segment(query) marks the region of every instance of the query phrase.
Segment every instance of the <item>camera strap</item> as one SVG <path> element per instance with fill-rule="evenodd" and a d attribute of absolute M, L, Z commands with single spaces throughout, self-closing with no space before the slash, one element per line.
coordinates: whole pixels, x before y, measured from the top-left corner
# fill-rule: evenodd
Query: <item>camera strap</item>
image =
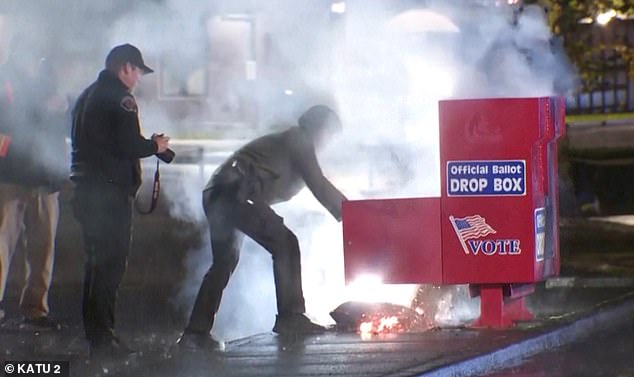
<path fill-rule="evenodd" d="M 152 194 L 150 206 L 148 210 L 143 210 L 139 208 L 138 204 L 135 205 L 136 209 L 140 214 L 145 215 L 152 213 L 155 209 L 157 205 L 159 197 L 160 189 L 160 183 L 159 160 L 157 157 L 156 167 L 153 184 Z M 134 202 L 137 203 L 139 202 Z"/>

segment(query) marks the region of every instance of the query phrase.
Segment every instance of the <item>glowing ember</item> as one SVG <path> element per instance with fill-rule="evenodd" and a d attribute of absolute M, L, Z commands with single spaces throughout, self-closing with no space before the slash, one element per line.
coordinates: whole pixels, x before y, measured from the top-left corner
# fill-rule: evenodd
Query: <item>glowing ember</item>
<path fill-rule="evenodd" d="M 399 322 L 397 317 L 393 316 L 388 318 L 385 317 L 380 319 L 379 324 L 379 326 L 377 330 L 379 332 L 383 331 L 384 329 L 387 330 L 394 328 Z"/>
<path fill-rule="evenodd" d="M 360 333 L 364 339 L 378 334 L 397 333 L 416 331 L 424 331 L 429 330 L 432 326 L 428 320 L 411 309 L 406 307 L 387 303 L 372 303 L 346 302 L 331 312 L 331 316 L 337 323 L 337 327 L 338 331 L 354 331 Z"/>
<path fill-rule="evenodd" d="M 359 331 L 361 333 L 371 333 L 373 328 L 373 322 L 363 322 L 360 324 Z"/>
<path fill-rule="evenodd" d="M 362 322 L 359 327 L 359 332 L 362 334 L 377 334 L 395 332 L 402 332 L 406 330 L 402 324 L 399 321 L 398 317 L 394 316 L 387 317 L 382 317 L 373 319 L 369 321 Z"/>

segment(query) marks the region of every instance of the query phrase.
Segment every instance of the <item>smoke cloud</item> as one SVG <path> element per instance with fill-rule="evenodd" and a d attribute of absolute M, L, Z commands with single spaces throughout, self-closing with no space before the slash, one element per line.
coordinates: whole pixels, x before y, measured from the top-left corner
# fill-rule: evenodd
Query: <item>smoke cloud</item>
<path fill-rule="evenodd" d="M 195 71 L 208 72 L 208 79 L 172 89 L 168 77 L 159 72 L 144 78 L 137 92 L 145 135 L 160 132 L 185 138 L 209 137 L 233 141 L 228 148 L 214 143 L 204 166 L 175 164 L 163 167 L 163 200 L 169 200 L 170 215 L 199 225 L 205 222 L 201 206 L 201 191 L 214 168 L 238 145 L 271 129 L 294 124 L 301 112 L 315 102 L 336 106 L 345 125 L 343 135 L 319 155 L 324 172 L 350 199 L 440 196 L 437 100 L 453 98 L 542 96 L 568 93 L 575 84 L 574 72 L 548 29 L 543 9 L 530 5 L 521 10 L 492 1 L 427 1 L 416 13 L 392 2 L 359 0 L 347 1 L 345 14 L 331 13 L 330 2 L 321 0 L 257 2 L 251 1 L 202 2 L 191 0 L 139 1 L 130 7 L 128 2 L 62 2 L 26 2 L 24 7 L 6 8 L 15 18 L 16 25 L 43 46 L 41 56 L 50 56 L 60 80 L 56 92 L 71 101 L 95 78 L 110 47 L 127 41 L 140 47 L 150 67 L 169 67 L 176 82 Z M 341 228 L 306 190 L 289 202 L 275 207 L 290 228 L 297 233 L 302 248 L 304 289 L 309 317 L 325 324 L 333 323 L 328 313 L 343 301 L 355 298 L 344 286 Z M 226 340 L 270 330 L 275 315 L 275 298 L 270 255 L 250 240 L 245 240 L 238 268 L 225 293 L 213 333 Z M 204 247 L 188 251 L 184 263 L 189 272 L 173 305 L 188 315 L 202 277 L 211 263 L 208 235 Z M 391 287 L 390 295 L 407 306 L 417 287 Z M 231 114 L 252 112 L 257 108 L 257 124 L 244 128 Z M 184 102 L 183 91 L 199 91 L 202 95 Z M 236 21 L 230 27 L 218 28 L 222 20 Z M 13 44 L 28 43 L 14 38 Z M 150 95 L 158 90 L 158 100 Z"/>
<path fill-rule="evenodd" d="M 344 144 L 364 146 L 358 149 L 340 147 L 338 161 L 362 161 L 367 170 L 349 168 L 366 179 L 345 181 L 344 191 L 364 197 L 390 198 L 439 196 L 440 185 L 437 100 L 454 98 L 527 97 L 569 94 L 575 87 L 574 71 L 564 55 L 559 44 L 552 38 L 543 9 L 537 6 L 528 6 L 521 8 L 499 5 L 494 2 L 428 1 L 424 9 L 406 10 L 387 9 L 378 2 L 368 8 L 366 1 L 347 2 L 345 37 L 337 57 L 342 63 L 335 75 L 334 90 L 347 126 Z M 464 293 L 464 289 L 458 286 L 450 297 L 439 302 L 439 323 L 454 323 L 478 317 L 478 305 Z M 358 182 L 370 183 L 360 188 Z"/>

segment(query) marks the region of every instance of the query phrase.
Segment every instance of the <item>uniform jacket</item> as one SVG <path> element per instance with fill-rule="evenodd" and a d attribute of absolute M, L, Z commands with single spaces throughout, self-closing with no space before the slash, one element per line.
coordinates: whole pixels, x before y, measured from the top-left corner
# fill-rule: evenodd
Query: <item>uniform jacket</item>
<path fill-rule="evenodd" d="M 262 201 L 269 205 L 289 200 L 303 188 L 307 186 L 322 205 L 337 219 L 341 220 L 341 204 L 346 198 L 323 174 L 318 162 L 315 151 L 314 142 L 306 131 L 299 127 L 292 127 L 288 130 L 263 136 L 250 142 L 238 150 L 225 162 L 220 166 L 211 178 L 205 189 L 216 189 L 221 190 L 232 189 L 237 191 L 238 199 L 247 200 Z"/>
<path fill-rule="evenodd" d="M 78 99 L 72 113 L 72 129 L 71 180 L 78 182 L 87 181 L 109 183 L 129 187 L 132 194 L 136 193 L 141 183 L 140 159 L 157 153 L 157 146 L 155 142 L 142 136 L 138 118 L 138 109 L 135 101 L 128 88 L 111 72 L 104 70 L 99 74 L 98 79 L 83 92 Z"/>

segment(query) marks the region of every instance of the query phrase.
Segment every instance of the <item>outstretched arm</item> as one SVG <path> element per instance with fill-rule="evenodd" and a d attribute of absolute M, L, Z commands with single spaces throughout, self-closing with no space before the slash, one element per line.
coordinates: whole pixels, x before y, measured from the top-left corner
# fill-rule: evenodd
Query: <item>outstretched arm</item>
<path fill-rule="evenodd" d="M 343 201 L 347 200 L 345 196 L 324 176 L 317 159 L 314 147 L 311 141 L 306 135 L 300 134 L 297 140 L 292 143 L 293 147 L 292 154 L 295 167 L 300 173 L 306 184 L 318 201 L 339 221 L 341 221 L 341 206 Z"/>

